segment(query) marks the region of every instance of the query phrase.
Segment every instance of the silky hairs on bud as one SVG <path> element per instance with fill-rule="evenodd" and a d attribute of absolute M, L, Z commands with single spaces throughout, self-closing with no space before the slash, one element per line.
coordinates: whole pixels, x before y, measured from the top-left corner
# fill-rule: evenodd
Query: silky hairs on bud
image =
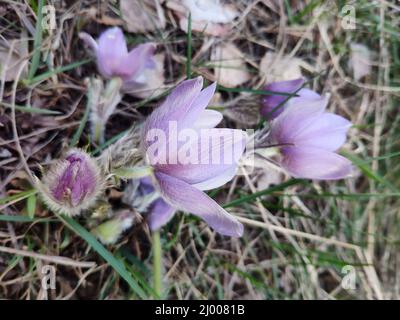
<path fill-rule="evenodd" d="M 95 160 L 90 157 L 87 153 L 82 150 L 74 148 L 67 152 L 64 158 L 57 160 L 44 175 L 41 181 L 37 178 L 36 182 L 36 186 L 40 192 L 43 199 L 50 209 L 56 212 L 72 216 L 78 214 L 82 211 L 92 206 L 103 189 L 104 185 L 104 180 L 100 169 Z"/>

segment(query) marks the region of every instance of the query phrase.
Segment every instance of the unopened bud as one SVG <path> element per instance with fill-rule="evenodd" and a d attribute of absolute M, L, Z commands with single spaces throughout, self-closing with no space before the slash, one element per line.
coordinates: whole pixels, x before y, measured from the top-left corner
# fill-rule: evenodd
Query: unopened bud
<path fill-rule="evenodd" d="M 135 218 L 133 212 L 126 210 L 122 210 L 117 213 L 115 217 L 101 224 L 92 230 L 92 232 L 102 243 L 107 244 L 114 244 L 119 238 L 124 231 L 128 229 L 133 225 Z"/>
<path fill-rule="evenodd" d="M 93 205 L 104 186 L 104 182 L 99 168 L 96 162 L 86 153 L 79 149 L 72 149 L 66 154 L 65 158 L 59 160 L 54 163 L 47 173 L 45 173 L 41 181 L 37 180 L 37 187 L 41 193 L 44 200 L 51 209 L 57 212 L 69 215 L 76 215 Z"/>

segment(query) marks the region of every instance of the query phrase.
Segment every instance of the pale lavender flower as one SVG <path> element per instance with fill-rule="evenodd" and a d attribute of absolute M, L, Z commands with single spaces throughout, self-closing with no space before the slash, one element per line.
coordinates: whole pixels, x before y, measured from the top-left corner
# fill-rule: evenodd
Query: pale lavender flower
<path fill-rule="evenodd" d="M 271 138 L 272 144 L 280 145 L 281 157 L 282 155 L 281 164 L 293 177 L 326 180 L 333 180 L 345 178 L 350 176 L 353 170 L 351 162 L 347 159 L 335 153 L 344 143 L 346 139 L 346 133 L 351 126 L 351 122 L 340 116 L 332 113 L 324 112 L 329 98 L 322 97 L 318 99 L 311 99 L 301 98 L 289 104 L 285 109 L 271 124 Z"/>
<path fill-rule="evenodd" d="M 96 162 L 86 153 L 79 149 L 72 149 L 66 154 L 65 158 L 57 161 L 52 165 L 41 181 L 37 179 L 36 184 L 44 200 L 52 210 L 69 215 L 75 215 L 88 208 L 92 205 L 103 188 L 103 182 L 101 178 L 100 170 Z"/>
<path fill-rule="evenodd" d="M 108 29 L 101 34 L 97 42 L 87 33 L 80 33 L 80 37 L 94 52 L 96 56 L 98 69 L 102 76 L 107 79 L 115 77 L 120 77 L 123 81 L 123 85 L 122 90 L 129 91 L 139 88 L 143 85 L 143 76 L 146 69 L 152 69 L 156 66 L 154 58 L 155 44 L 151 43 L 142 44 L 134 48 L 128 52 L 127 45 L 122 30 L 116 26 Z"/>
<path fill-rule="evenodd" d="M 152 113 L 144 124 L 142 134 L 143 148 L 148 162 L 153 168 L 152 180 L 141 181 L 149 193 L 153 188 L 162 196 L 152 203 L 149 219 L 151 229 L 157 229 L 169 221 L 177 210 L 189 212 L 205 220 L 209 226 L 221 234 L 237 237 L 242 235 L 244 226 L 201 190 L 207 190 L 221 186 L 233 178 L 237 170 L 237 164 L 244 151 L 247 136 L 244 131 L 231 129 L 220 129 L 214 128 L 222 119 L 221 113 L 206 108 L 216 89 L 215 83 L 202 90 L 203 79 L 199 77 L 195 79 L 185 81 L 176 87 L 161 106 Z M 198 138 L 187 148 L 198 156 L 201 150 L 204 162 L 198 163 L 183 163 L 176 159 L 176 155 L 184 143 L 175 144 L 174 139 L 169 133 L 171 123 L 177 123 L 178 134 L 184 130 L 191 129 L 198 133 Z M 158 130 L 166 134 L 165 144 L 166 148 L 166 154 L 156 156 L 150 152 L 154 142 L 149 142 L 148 137 L 152 130 Z M 230 148 L 233 150 L 232 162 L 212 163 L 212 152 L 223 153 Z M 212 144 L 205 149 L 199 148 L 204 132 L 214 136 L 226 138 L 216 144 Z M 164 155 L 166 161 L 159 161 Z M 234 140 L 233 136 L 240 137 Z"/>
<path fill-rule="evenodd" d="M 262 106 L 260 111 L 262 116 L 269 120 L 273 119 L 283 112 L 284 108 L 290 103 L 296 103 L 296 100 L 300 98 L 315 99 L 319 99 L 320 95 L 313 91 L 309 89 L 305 88 L 301 88 L 305 81 L 301 78 L 293 80 L 275 82 L 267 84 L 263 89 L 267 91 L 279 92 L 292 94 L 296 92 L 296 96 L 289 99 L 288 102 L 283 105 L 280 105 L 289 97 L 282 95 L 266 95 L 262 100 Z"/>

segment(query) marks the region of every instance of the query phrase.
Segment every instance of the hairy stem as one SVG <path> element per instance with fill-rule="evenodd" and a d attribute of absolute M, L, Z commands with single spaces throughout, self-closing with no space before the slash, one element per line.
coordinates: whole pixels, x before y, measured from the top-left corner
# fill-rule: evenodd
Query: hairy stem
<path fill-rule="evenodd" d="M 162 291 L 162 253 L 160 235 L 159 231 L 154 231 L 153 234 L 153 269 L 154 285 L 154 289 L 156 293 L 159 297 L 161 297 Z"/>

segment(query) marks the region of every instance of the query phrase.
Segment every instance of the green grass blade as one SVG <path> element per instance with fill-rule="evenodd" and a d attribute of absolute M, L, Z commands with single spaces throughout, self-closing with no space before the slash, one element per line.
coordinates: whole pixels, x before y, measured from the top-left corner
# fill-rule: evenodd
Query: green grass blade
<path fill-rule="evenodd" d="M 72 138 L 70 143 L 70 147 L 73 147 L 77 145 L 81 136 L 85 126 L 88 120 L 89 115 L 90 111 L 90 105 L 91 104 L 87 103 L 84 115 L 83 116 L 81 121 L 77 130 L 74 134 Z"/>
<path fill-rule="evenodd" d="M 31 80 L 34 76 L 39 66 L 41 53 L 42 35 L 42 24 L 43 14 L 42 9 L 44 4 L 44 0 L 38 0 L 37 17 L 35 30 L 34 41 L 34 46 L 33 44 L 34 52 L 32 58 L 32 59 L 29 70 L 28 79 Z"/>
<path fill-rule="evenodd" d="M 217 90 L 221 91 L 238 93 L 245 92 L 246 92 L 259 95 L 279 95 L 281 96 L 294 97 L 298 95 L 291 93 L 279 92 L 267 90 L 263 90 L 247 88 L 229 88 L 219 85 L 217 86 Z"/>
<path fill-rule="evenodd" d="M 20 201 L 27 198 L 32 195 L 36 194 L 37 192 L 37 190 L 33 189 L 27 191 L 21 192 L 12 196 L 10 196 L 0 199 L 0 205 L 15 201 Z"/>
<path fill-rule="evenodd" d="M 29 106 L 25 106 L 15 105 L 15 109 L 21 112 L 33 113 L 35 114 L 54 115 L 58 115 L 62 114 L 61 112 L 53 110 L 51 110 L 36 108 Z M 8 103 L 2 102 L 0 104 L 7 108 L 12 108 L 12 105 Z"/>
<path fill-rule="evenodd" d="M 0 221 L 11 222 L 24 222 L 22 223 L 30 222 L 34 222 L 35 220 L 30 217 L 26 216 L 18 216 L 4 215 L 0 215 Z"/>
<path fill-rule="evenodd" d="M 11 222 L 27 223 L 38 222 L 42 223 L 47 222 L 51 222 L 58 221 L 50 218 L 31 218 L 27 216 L 17 215 L 14 216 L 10 215 L 0 215 L 0 221 Z"/>
<path fill-rule="evenodd" d="M 88 63 L 92 61 L 92 59 L 88 59 L 76 62 L 63 66 L 54 69 L 43 73 L 31 79 L 30 79 L 23 81 L 26 85 L 31 85 L 40 82 L 49 78 L 56 74 L 62 73 L 71 70 Z"/>
<path fill-rule="evenodd" d="M 187 54 L 186 67 L 186 71 L 187 79 L 190 79 L 192 71 L 191 72 L 192 54 L 192 20 L 191 13 L 189 13 L 188 19 L 187 38 Z"/>
<path fill-rule="evenodd" d="M 92 155 L 96 155 L 100 153 L 101 151 L 105 149 L 112 144 L 117 141 L 125 135 L 129 130 L 126 130 L 118 134 L 111 138 L 101 145 L 91 152 Z"/>
<path fill-rule="evenodd" d="M 77 222 L 69 217 L 58 215 L 59 218 L 73 231 L 84 239 L 109 265 L 128 283 L 130 287 L 140 298 L 144 299 L 148 298 L 146 294 L 143 289 L 139 286 L 137 281 L 133 278 L 131 273 L 129 273 L 122 262 L 114 257 L 114 255 L 110 252 L 88 231 Z"/>
<path fill-rule="evenodd" d="M 262 196 L 270 194 L 275 192 L 284 190 L 285 189 L 290 186 L 302 183 L 306 183 L 306 181 L 305 180 L 297 179 L 292 179 L 283 183 L 261 191 L 254 193 L 250 195 L 239 198 L 228 203 L 223 206 L 224 208 L 233 207 L 234 207 L 243 203 L 245 203 L 253 201 Z"/>
<path fill-rule="evenodd" d="M 371 167 L 369 166 L 367 162 L 355 155 L 348 152 L 343 151 L 342 154 L 353 162 L 364 174 L 364 175 L 380 184 L 384 185 L 392 191 L 397 193 L 400 192 L 399 190 L 387 180 L 378 173 L 373 171 Z"/>

